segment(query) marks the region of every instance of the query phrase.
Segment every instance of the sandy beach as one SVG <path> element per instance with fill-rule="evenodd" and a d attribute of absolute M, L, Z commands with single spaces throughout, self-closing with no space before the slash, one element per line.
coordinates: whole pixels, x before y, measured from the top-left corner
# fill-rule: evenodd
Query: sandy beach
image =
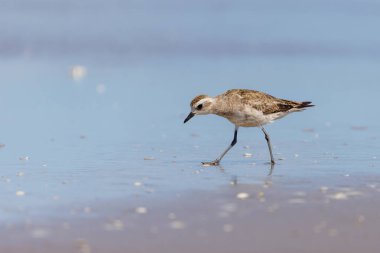
<path fill-rule="evenodd" d="M 377 252 L 379 248 L 378 238 L 379 214 L 377 210 L 380 203 L 380 188 L 378 183 L 369 184 L 365 182 L 378 182 L 379 178 L 370 178 L 366 176 L 358 180 L 348 180 L 342 177 L 339 187 L 310 185 L 299 188 L 292 186 L 278 186 L 278 180 L 274 177 L 255 184 L 230 184 L 215 190 L 195 191 L 189 194 L 180 194 L 173 199 L 164 201 L 153 200 L 123 199 L 107 203 L 95 203 L 89 207 L 78 207 L 65 218 L 59 218 L 27 222 L 1 229 L 2 244 L 0 248 L 2 252 L 159 252 L 290 252 L 357 252 L 364 248 L 366 252 Z"/>

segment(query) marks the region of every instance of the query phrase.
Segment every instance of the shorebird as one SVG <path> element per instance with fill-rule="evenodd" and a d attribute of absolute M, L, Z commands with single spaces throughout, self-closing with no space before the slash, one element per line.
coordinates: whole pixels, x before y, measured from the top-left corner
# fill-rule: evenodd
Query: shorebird
<path fill-rule="evenodd" d="M 270 138 L 263 126 L 287 115 L 290 113 L 304 110 L 305 108 L 314 106 L 309 101 L 303 102 L 298 102 L 277 98 L 265 93 L 253 90 L 241 89 L 233 89 L 227 91 L 224 93 L 215 97 L 211 97 L 206 95 L 198 95 L 190 103 L 191 111 L 184 121 L 184 124 L 196 115 L 216 114 L 225 118 L 235 125 L 233 140 L 226 150 L 215 160 L 210 162 L 202 162 L 203 165 L 214 166 L 218 166 L 221 160 L 226 154 L 237 142 L 237 135 L 239 127 L 260 127 L 265 136 L 270 154 L 270 162 L 272 166 L 276 163 L 273 156 Z"/>

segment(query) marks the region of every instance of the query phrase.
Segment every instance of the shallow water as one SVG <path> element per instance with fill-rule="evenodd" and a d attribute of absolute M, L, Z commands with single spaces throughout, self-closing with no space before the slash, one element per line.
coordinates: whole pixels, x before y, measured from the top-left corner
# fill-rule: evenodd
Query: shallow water
<path fill-rule="evenodd" d="M 48 250 L 44 242 L 50 241 L 50 250 L 61 251 L 101 252 L 105 248 L 118 253 L 118 246 L 138 252 L 158 251 L 175 252 L 178 248 L 199 249 L 184 246 L 194 244 L 204 233 L 206 239 L 220 243 L 218 248 L 202 244 L 207 249 L 221 252 L 225 233 L 231 234 L 231 245 L 239 252 L 251 252 L 252 248 L 266 252 L 279 249 L 248 240 L 244 235 L 259 234 L 262 228 L 281 231 L 287 234 L 299 234 L 304 223 L 313 231 L 304 238 L 280 239 L 280 233 L 273 236 L 289 252 L 304 252 L 309 246 L 319 252 L 327 252 L 328 248 L 309 243 L 320 230 L 327 236 L 316 240 L 322 244 L 332 240 L 335 251 L 348 252 L 349 247 L 340 247 L 346 239 L 365 249 L 354 236 L 367 237 L 367 252 L 377 252 L 375 233 L 378 220 L 380 157 L 378 108 L 380 53 L 378 46 L 380 36 L 377 32 L 380 7 L 376 1 L 252 1 L 205 1 L 180 2 L 168 0 L 153 3 L 148 1 L 18 1 L 2 1 L 0 14 L 0 42 L 0 113 L 1 117 L 0 156 L 0 195 L 3 201 L 0 207 L 0 233 L 10 240 L 0 243 L 0 248 L 12 252 L 28 252 Z M 217 95 L 230 88 L 247 88 L 261 90 L 282 98 L 313 101 L 316 107 L 290 115 L 267 127 L 278 163 L 270 174 L 269 157 L 264 137 L 259 129 L 244 128 L 239 131 L 238 143 L 224 159 L 221 167 L 202 167 L 199 162 L 214 159 L 230 142 L 233 136 L 233 125 L 217 116 L 197 117 L 184 125 L 183 120 L 188 113 L 190 99 L 199 94 Z M 277 210 L 277 206 L 284 208 L 274 224 L 263 210 Z M 358 234 L 349 232 L 357 219 L 365 225 Z M 228 222 L 215 218 L 215 213 L 228 213 L 235 209 Z M 159 240 L 179 242 L 171 248 L 160 245 Z M 301 217 L 293 226 L 286 223 L 287 219 L 294 220 L 293 212 Z M 241 201 L 235 197 L 239 193 L 249 193 L 249 198 Z M 144 207 L 149 214 L 149 223 L 143 219 Z M 123 239 L 128 234 L 132 242 L 126 245 Z M 172 230 L 187 231 L 181 235 L 173 234 Z M 141 243 L 147 238 L 152 239 L 152 243 Z M 237 201 L 244 206 L 229 205 Z M 94 230 L 85 228 L 96 223 Z M 340 213 L 350 218 L 339 219 Z M 250 219 L 258 210 L 257 219 Z M 182 218 L 170 215 L 173 211 Z M 248 152 L 253 157 L 243 157 Z"/>

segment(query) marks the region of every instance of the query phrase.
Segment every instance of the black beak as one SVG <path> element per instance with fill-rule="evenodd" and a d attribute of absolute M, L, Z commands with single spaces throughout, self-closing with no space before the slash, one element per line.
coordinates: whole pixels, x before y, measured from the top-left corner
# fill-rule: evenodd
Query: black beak
<path fill-rule="evenodd" d="M 184 121 L 184 123 L 185 123 L 191 119 L 195 114 L 192 112 L 191 111 Z"/>

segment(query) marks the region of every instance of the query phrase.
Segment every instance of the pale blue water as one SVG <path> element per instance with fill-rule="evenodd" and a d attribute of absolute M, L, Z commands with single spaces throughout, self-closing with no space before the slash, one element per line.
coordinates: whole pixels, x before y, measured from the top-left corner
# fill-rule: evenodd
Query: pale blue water
<path fill-rule="evenodd" d="M 188 113 L 190 99 L 199 94 L 217 95 L 230 88 L 247 88 L 265 91 L 275 96 L 297 100 L 311 100 L 317 107 L 292 115 L 268 127 L 277 158 L 284 158 L 273 172 L 274 181 L 285 185 L 297 178 L 308 184 L 341 184 L 341 175 L 379 175 L 379 141 L 380 128 L 378 98 L 380 90 L 380 36 L 378 32 L 380 5 L 378 1 L 219 1 L 38 1 L 14 0 L 0 2 L 0 142 L 6 145 L 0 149 L 1 216 L 18 220 L 39 215 L 52 216 L 68 215 L 71 205 L 87 206 L 96 201 L 138 197 L 158 200 L 176 197 L 178 193 L 201 189 L 212 189 L 229 184 L 230 179 L 236 176 L 243 182 L 253 183 L 265 179 L 268 172 L 266 143 L 258 129 L 241 129 L 237 147 L 225 157 L 223 174 L 218 169 L 199 167 L 200 161 L 214 159 L 232 139 L 233 126 L 224 119 L 213 116 L 195 118 L 183 126 L 183 120 Z M 70 67 L 78 64 L 87 67 L 88 75 L 78 83 L 69 77 Z M 98 84 L 104 84 L 107 90 L 102 94 L 95 92 Z M 25 197 L 15 197 L 18 190 L 26 191 Z M 243 158 L 245 152 L 253 153 L 253 158 Z M 133 186 L 134 182 L 143 182 L 143 188 Z M 18 160 L 27 155 L 30 161 Z M 150 156 L 156 159 L 151 161 L 143 160 Z M 52 211 L 65 206 L 61 212 Z M 20 170 L 25 176 L 16 176 Z M 242 149 L 250 144 L 251 150 Z"/>

